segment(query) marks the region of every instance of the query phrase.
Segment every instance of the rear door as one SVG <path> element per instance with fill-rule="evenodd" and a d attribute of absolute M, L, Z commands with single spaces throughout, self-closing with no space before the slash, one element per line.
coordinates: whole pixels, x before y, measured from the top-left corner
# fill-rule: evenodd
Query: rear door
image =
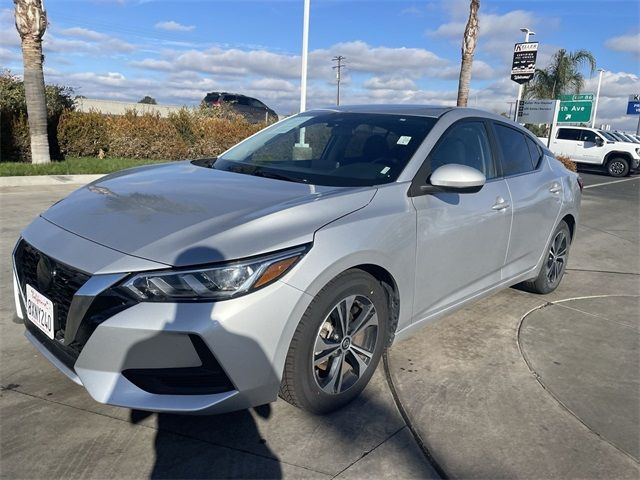
<path fill-rule="evenodd" d="M 511 201 L 506 183 L 499 175 L 496 158 L 488 135 L 487 124 L 484 119 L 466 119 L 453 124 L 443 135 L 427 159 L 417 178 L 423 185 L 430 173 L 444 164 L 459 164 L 471 166 L 483 172 L 488 180 L 478 193 L 438 193 L 411 197 L 417 212 L 417 246 L 414 306 L 414 320 L 419 321 L 499 283 L 507 248 L 511 215 Z"/>
<path fill-rule="evenodd" d="M 580 136 L 581 130 L 579 129 L 564 127 L 558 128 L 555 136 L 552 140 L 550 149 L 557 155 L 564 155 L 574 159 L 576 158 L 578 144 L 580 141 Z"/>
<path fill-rule="evenodd" d="M 502 274 L 503 279 L 512 278 L 534 268 L 546 246 L 560 212 L 562 201 L 562 183 L 559 175 L 551 170 L 538 144 L 526 134 L 515 128 L 500 122 L 494 122 L 493 130 L 499 147 L 502 170 L 510 193 L 512 204 L 512 216 L 511 231 L 508 250 Z"/>

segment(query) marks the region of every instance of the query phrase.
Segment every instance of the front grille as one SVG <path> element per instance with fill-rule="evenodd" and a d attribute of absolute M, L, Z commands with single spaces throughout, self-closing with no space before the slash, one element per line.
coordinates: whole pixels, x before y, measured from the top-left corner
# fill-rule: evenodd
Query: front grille
<path fill-rule="evenodd" d="M 26 292 L 26 283 L 51 300 L 54 306 L 55 328 L 55 338 L 60 341 L 64 340 L 68 312 L 74 295 L 89 278 L 88 274 L 58 261 L 37 250 L 22 238 L 14 251 L 14 261 L 19 284 L 22 292 Z M 44 282 L 42 278 L 38 278 L 38 264 L 41 260 L 46 265 L 52 274 L 50 281 Z"/>

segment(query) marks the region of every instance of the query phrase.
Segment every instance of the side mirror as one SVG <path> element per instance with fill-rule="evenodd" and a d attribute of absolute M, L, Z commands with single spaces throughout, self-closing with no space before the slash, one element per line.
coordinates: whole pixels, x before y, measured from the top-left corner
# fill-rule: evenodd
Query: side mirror
<path fill-rule="evenodd" d="M 596 137 L 596 141 L 595 142 L 598 147 L 600 147 L 604 145 L 604 142 L 602 138 L 600 137 Z"/>
<path fill-rule="evenodd" d="M 423 186 L 421 190 L 425 193 L 438 191 L 443 192 L 470 193 L 474 193 L 480 191 L 486 181 L 485 175 L 477 169 L 464 165 L 458 164 L 447 164 L 436 169 L 430 176 L 430 185 Z"/>

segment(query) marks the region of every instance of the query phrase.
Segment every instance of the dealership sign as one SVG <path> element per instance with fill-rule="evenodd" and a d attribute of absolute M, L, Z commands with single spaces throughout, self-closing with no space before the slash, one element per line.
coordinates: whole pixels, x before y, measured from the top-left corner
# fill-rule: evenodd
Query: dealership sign
<path fill-rule="evenodd" d="M 640 115 L 640 94 L 633 94 L 629 96 L 627 108 L 627 112 L 625 112 L 629 115 Z"/>
<path fill-rule="evenodd" d="M 520 84 L 528 83 L 533 77 L 535 73 L 535 69 L 538 46 L 538 42 L 528 42 L 524 43 L 517 43 L 514 47 L 514 51 L 511 74 L 511 79 Z"/>
<path fill-rule="evenodd" d="M 535 124 L 551 124 L 553 119 L 554 113 L 556 106 L 556 100 L 524 100 L 519 102 L 518 111 L 518 120 L 520 123 Z"/>

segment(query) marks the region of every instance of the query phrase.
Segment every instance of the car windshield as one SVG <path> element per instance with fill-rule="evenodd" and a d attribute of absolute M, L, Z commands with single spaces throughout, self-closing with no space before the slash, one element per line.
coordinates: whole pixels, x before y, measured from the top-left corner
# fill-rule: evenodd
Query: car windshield
<path fill-rule="evenodd" d="M 395 181 L 437 120 L 436 118 L 402 115 L 333 112 L 308 112 L 291 117 L 264 130 L 235 146 L 216 159 L 211 166 L 215 169 L 317 185 L 340 186 L 371 186 Z"/>
<path fill-rule="evenodd" d="M 598 130 L 598 133 L 604 137 L 609 141 L 611 141 L 615 142 L 616 140 L 616 138 L 611 135 L 611 134 L 607 132 L 602 130 Z"/>

